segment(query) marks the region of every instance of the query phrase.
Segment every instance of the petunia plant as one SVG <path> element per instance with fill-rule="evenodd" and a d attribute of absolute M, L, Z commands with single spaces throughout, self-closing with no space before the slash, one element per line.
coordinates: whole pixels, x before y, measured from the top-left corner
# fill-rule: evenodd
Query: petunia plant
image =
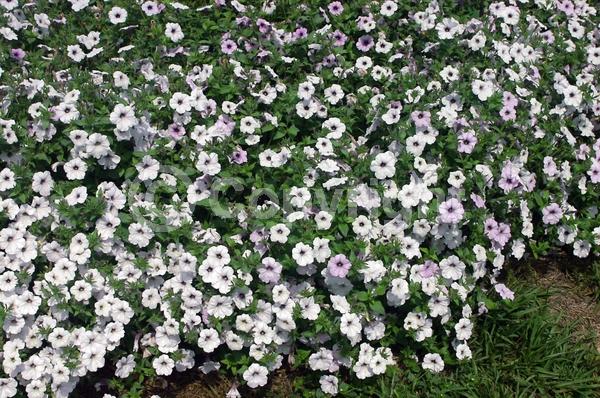
<path fill-rule="evenodd" d="M 425 1 L 284 1 L 0 0 L 0 299 L 1 343 L 0 397 L 74 397 L 82 379 L 96 384 L 101 395 L 134 397 L 144 379 L 199 368 L 204 372 L 225 372 L 233 381 L 228 397 L 239 397 L 238 385 L 261 389 L 278 368 L 294 368 L 310 373 L 319 396 L 344 394 L 350 383 L 384 374 L 388 367 L 403 361 L 436 373 L 473 357 L 469 344 L 480 316 L 514 295 L 501 270 L 508 261 L 541 255 L 560 247 L 583 259 L 600 253 L 600 139 L 597 132 L 600 119 L 600 17 L 596 5 L 585 0 Z"/>

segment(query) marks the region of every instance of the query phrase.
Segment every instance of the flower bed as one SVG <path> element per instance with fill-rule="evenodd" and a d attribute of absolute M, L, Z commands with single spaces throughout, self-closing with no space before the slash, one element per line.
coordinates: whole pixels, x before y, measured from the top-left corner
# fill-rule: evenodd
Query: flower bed
<path fill-rule="evenodd" d="M 199 365 L 204 372 L 223 370 L 251 388 L 264 387 L 273 371 L 284 366 L 310 368 L 325 395 L 344 391 L 347 383 L 383 374 L 399 358 L 435 372 L 472 357 L 469 343 L 477 317 L 514 294 L 501 280 L 505 261 L 563 246 L 580 258 L 595 255 L 600 245 L 599 193 L 600 161 L 598 76 L 600 69 L 600 15 L 586 1 L 459 2 L 362 1 L 321 3 L 288 0 L 253 5 L 221 0 L 199 8 L 196 2 L 0 0 L 0 130 L 1 260 L 0 289 L 3 351 L 0 396 L 69 396 L 82 377 L 92 378 L 100 368 L 110 369 L 115 379 L 100 391 L 126 395 L 143 377 L 181 372 Z"/>

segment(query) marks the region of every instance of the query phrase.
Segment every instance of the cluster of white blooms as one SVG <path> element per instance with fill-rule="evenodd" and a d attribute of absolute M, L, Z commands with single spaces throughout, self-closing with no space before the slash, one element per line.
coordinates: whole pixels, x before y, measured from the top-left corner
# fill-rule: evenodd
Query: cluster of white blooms
<path fill-rule="evenodd" d="M 600 246 L 600 136 L 600 14 L 585 0 L 502 0 L 465 11 L 460 2 L 405 2 L 390 0 L 331 1 L 320 6 L 303 2 L 216 0 L 199 7 L 197 1 L 46 1 L 0 0 L 0 320 L 2 324 L 0 397 L 27 396 L 31 398 L 76 396 L 79 380 L 107 372 L 124 383 L 150 372 L 163 377 L 197 367 L 205 372 L 225 371 L 237 380 L 228 396 L 239 396 L 238 382 L 255 389 L 266 385 L 272 372 L 283 367 L 303 367 L 315 373 L 314 385 L 330 396 L 340 393 L 340 373 L 359 380 L 383 374 L 403 354 L 431 372 L 442 372 L 447 361 L 471 359 L 470 341 L 477 317 L 488 313 L 490 304 L 515 295 L 502 281 L 502 270 L 507 261 L 561 247 L 581 259 L 598 253 Z M 102 394 L 117 394 L 113 385 L 99 384 Z"/>

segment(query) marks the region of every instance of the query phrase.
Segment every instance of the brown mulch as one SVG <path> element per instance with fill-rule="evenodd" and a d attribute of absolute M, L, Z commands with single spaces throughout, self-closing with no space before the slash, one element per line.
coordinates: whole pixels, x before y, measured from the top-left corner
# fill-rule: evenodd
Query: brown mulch
<path fill-rule="evenodd" d="M 594 338 L 596 347 L 600 353 L 600 303 L 597 299 L 597 291 L 600 286 L 594 286 L 582 280 L 591 265 L 587 261 L 581 260 L 562 254 L 557 254 L 531 264 L 533 273 L 531 276 L 534 283 L 540 287 L 547 290 L 549 294 L 548 302 L 551 310 L 560 316 L 561 320 L 565 325 L 575 323 L 575 338 L 581 339 Z"/>
<path fill-rule="evenodd" d="M 176 373 L 167 378 L 157 378 L 153 380 L 152 384 L 148 386 L 144 395 L 146 397 L 150 397 L 154 394 L 158 395 L 162 398 L 224 398 L 236 381 L 220 375 L 215 372 L 206 375 L 198 370 L 191 370 L 183 373 Z M 238 390 L 243 398 L 292 398 L 295 396 L 293 386 L 288 372 L 281 370 L 270 376 L 268 385 L 259 392 L 248 388 L 244 386 L 238 386 Z"/>

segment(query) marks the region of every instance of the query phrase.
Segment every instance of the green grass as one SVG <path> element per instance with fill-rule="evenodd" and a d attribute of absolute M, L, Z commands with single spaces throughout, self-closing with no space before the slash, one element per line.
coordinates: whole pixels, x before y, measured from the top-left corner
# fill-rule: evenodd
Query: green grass
<path fill-rule="evenodd" d="M 378 396 L 384 398 L 427 397 L 471 397 L 475 398 L 496 397 L 600 397 L 600 357 L 588 339 L 576 340 L 573 336 L 574 325 L 561 325 L 556 315 L 550 313 L 547 303 L 547 294 L 538 289 L 522 285 L 518 288 L 515 300 L 490 313 L 478 326 L 478 335 L 473 336 L 470 343 L 474 359 L 449 371 L 436 375 L 423 371 L 412 371 L 401 367 L 392 369 L 377 385 L 368 385 L 352 389 L 347 396 L 364 397 Z"/>

